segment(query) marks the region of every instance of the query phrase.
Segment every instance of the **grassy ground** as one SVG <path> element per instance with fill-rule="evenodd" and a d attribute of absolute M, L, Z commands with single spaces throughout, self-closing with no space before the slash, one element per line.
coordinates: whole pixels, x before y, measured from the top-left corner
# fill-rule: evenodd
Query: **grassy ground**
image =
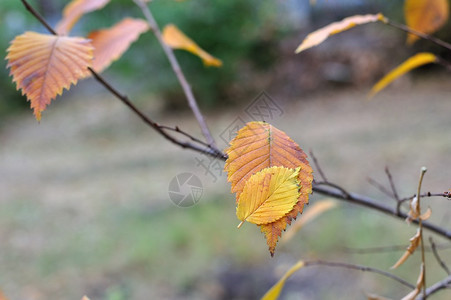
<path fill-rule="evenodd" d="M 12 299 L 80 299 L 84 293 L 95 299 L 249 299 L 261 296 L 287 268 L 299 259 L 324 259 L 365 264 L 387 270 L 403 252 L 378 253 L 367 255 L 349 253 L 344 247 L 367 247 L 406 244 L 415 231 L 415 227 L 368 210 L 342 203 L 335 209 L 309 224 L 289 243 L 279 246 L 274 259 L 269 258 L 264 239 L 257 227 L 248 224 L 238 231 L 233 198 L 223 173 L 216 180 L 197 165 L 198 154 L 178 149 L 148 129 L 121 105 L 107 95 L 93 95 L 86 97 L 67 97 L 52 104 L 38 125 L 30 113 L 4 121 L 0 133 L 0 289 Z M 367 183 L 368 176 L 386 184 L 383 167 L 390 165 L 401 195 L 412 195 L 415 191 L 421 166 L 429 167 L 424 183 L 424 191 L 443 192 L 450 187 L 451 142 L 450 133 L 451 89 L 447 78 L 430 78 L 384 92 L 371 102 L 364 101 L 365 91 L 343 90 L 328 91 L 307 99 L 277 99 L 284 114 L 269 121 L 286 132 L 306 150 L 313 149 L 330 180 L 337 182 L 350 190 L 385 199 L 381 193 Z M 288 283 L 284 293 L 284 299 L 363 299 L 367 291 L 398 299 L 408 293 L 408 289 L 375 275 L 335 269 L 312 268 L 298 272 Z M 201 179 L 204 189 L 202 199 L 196 206 L 183 209 L 175 206 L 168 200 L 168 184 L 173 177 L 182 172 L 192 172 Z M 158 98 L 142 104 L 151 115 L 156 115 L 168 125 L 178 125 L 190 132 L 199 132 L 189 114 L 163 116 L 158 110 Z M 238 116 L 247 118 L 242 110 L 211 113 L 207 116 L 216 137 Z M 432 221 L 448 228 L 450 212 L 446 199 L 424 200 L 433 210 Z M 418 272 L 419 254 L 394 273 L 414 283 Z M 433 283 L 446 275 L 428 254 L 428 283 Z M 443 259 L 451 261 L 451 250 L 442 250 Z M 449 299 L 450 293 L 444 293 L 435 299 Z M 311 203 L 324 198 L 314 194 Z M 436 237 L 438 243 L 446 242 Z M 250 101 L 243 101 L 244 108 Z"/>

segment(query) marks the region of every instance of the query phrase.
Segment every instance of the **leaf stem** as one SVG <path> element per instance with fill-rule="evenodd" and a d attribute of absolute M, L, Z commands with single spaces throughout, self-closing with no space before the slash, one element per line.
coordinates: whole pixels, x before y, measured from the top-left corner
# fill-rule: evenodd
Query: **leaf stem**
<path fill-rule="evenodd" d="M 240 221 L 242 222 L 236 227 L 239 229 L 240 229 L 243 224 L 244 224 L 245 220 Z"/>

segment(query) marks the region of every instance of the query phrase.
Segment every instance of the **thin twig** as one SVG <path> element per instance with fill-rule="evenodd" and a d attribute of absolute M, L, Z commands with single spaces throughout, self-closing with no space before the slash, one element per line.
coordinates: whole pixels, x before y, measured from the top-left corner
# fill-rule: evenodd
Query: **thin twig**
<path fill-rule="evenodd" d="M 172 127 L 164 125 L 159 125 L 160 128 L 171 131 L 179 133 L 187 137 L 193 141 L 194 141 L 207 147 L 211 147 L 211 146 L 203 141 L 202 141 L 188 133 L 179 128 L 178 126 Z"/>
<path fill-rule="evenodd" d="M 320 165 L 317 159 L 312 150 L 310 150 L 309 153 L 317 170 L 318 170 L 320 176 L 323 182 L 328 182 L 327 178 Z"/>
<path fill-rule="evenodd" d="M 420 194 L 422 198 L 437 197 L 443 197 L 449 199 L 450 197 L 449 193 L 448 192 L 440 193 L 435 193 L 427 192 L 427 193 Z M 400 199 L 399 201 L 402 202 L 410 201 L 411 200 L 417 196 L 415 195 L 412 196 Z"/>
<path fill-rule="evenodd" d="M 326 261 L 320 260 L 316 260 L 318 261 L 305 261 L 304 263 L 304 267 L 311 266 L 319 265 L 323 266 L 336 267 L 350 269 L 357 270 L 365 272 L 370 272 L 379 274 L 383 276 L 394 280 L 400 283 L 409 288 L 413 289 L 416 287 L 412 284 L 411 284 L 403 279 L 390 273 L 374 268 L 366 266 L 360 265 L 356 265 L 347 263 L 333 262 Z"/>
<path fill-rule="evenodd" d="M 110 84 L 99 74 L 89 67 L 88 69 L 96 80 L 102 85 L 111 93 L 115 96 L 127 106 L 137 115 L 142 119 L 142 121 L 151 127 L 158 132 L 158 133 L 171 142 L 183 148 L 187 148 L 204 154 L 208 154 L 217 157 L 221 157 L 225 155 L 222 152 L 216 149 L 213 149 L 209 147 L 204 147 L 204 143 L 199 143 L 203 145 L 201 146 L 191 143 L 184 141 L 179 140 L 168 134 L 162 129 L 160 125 L 153 121 L 143 113 L 129 100 L 127 96 L 122 94 L 118 91 Z M 43 25 L 54 35 L 58 35 L 55 31 L 35 9 L 25 0 L 21 0 L 24 5 L 29 12 Z M 200 141 L 194 141 L 198 143 Z"/>
<path fill-rule="evenodd" d="M 404 252 L 408 246 L 404 244 L 402 245 L 378 246 L 377 247 L 357 248 L 347 247 L 343 247 L 343 252 L 355 254 L 373 254 L 390 252 L 403 251 Z M 448 244 L 441 244 L 435 245 L 436 250 L 437 249 L 445 250 L 447 249 L 451 249 L 451 244 L 447 243 Z M 433 251 L 432 247 L 425 246 L 425 251 L 427 252 L 431 252 Z"/>
<path fill-rule="evenodd" d="M 386 165 L 385 170 L 385 172 L 389 181 L 390 185 L 393 195 L 398 202 L 399 200 L 399 196 L 397 192 L 397 190 L 395 186 L 393 178 L 390 171 L 389 170 L 389 169 Z"/>
<path fill-rule="evenodd" d="M 348 192 L 336 184 L 327 183 L 327 186 L 324 186 L 324 183 L 315 183 L 312 188 L 314 192 L 331 197 L 378 211 L 404 221 L 408 216 L 404 213 L 400 212 L 399 215 L 395 210 L 388 206 L 381 204 L 383 200 L 376 200 L 366 196 Z M 183 148 L 188 148 L 198 152 L 203 153 L 222 160 L 226 160 L 227 156 L 225 153 L 213 151 L 209 148 L 204 148 L 188 143 L 182 143 L 174 142 Z M 451 241 L 451 232 L 447 231 L 443 228 L 426 221 L 423 223 L 423 227 Z M 21 0 L 25 7 L 30 11 L 33 16 L 41 22 L 44 26 L 48 25 L 36 11 L 29 6 L 26 0 Z M 120 96 L 122 95 L 113 89 L 111 90 L 111 85 L 105 85 L 106 81 L 98 81 L 117 97 L 121 100 L 125 98 Z M 439 194 L 444 196 L 449 198 L 449 193 Z M 139 111 L 137 108 L 131 109 L 136 113 L 135 109 Z M 138 114 L 140 117 L 144 114 L 140 113 Z M 412 223 L 418 223 L 415 219 Z M 97 78 L 101 78 L 99 74 Z M 152 120 L 151 123 L 155 123 Z M 163 129 L 160 130 L 164 132 Z"/>
<path fill-rule="evenodd" d="M 51 27 L 39 13 L 38 14 L 36 10 L 25 0 L 21 0 L 26 9 L 37 19 L 39 20 L 39 21 L 51 34 L 56 35 L 57 35 L 56 31 Z"/>
<path fill-rule="evenodd" d="M 451 44 L 448 43 L 442 40 L 435 37 L 415 30 L 403 24 L 400 24 L 392 21 L 386 18 L 382 21 L 386 24 L 403 31 L 417 36 L 423 39 L 428 40 L 434 43 L 451 51 Z"/>
<path fill-rule="evenodd" d="M 342 187 L 334 183 L 330 182 L 326 181 L 328 182 L 317 182 L 316 181 L 315 186 L 320 186 L 322 185 L 331 187 L 341 192 L 343 196 L 343 199 L 347 198 L 351 198 L 350 192 L 349 194 L 343 187 Z"/>
<path fill-rule="evenodd" d="M 434 242 L 432 237 L 430 235 L 429 237 L 429 243 L 430 241 L 432 251 L 436 259 L 439 264 L 445 271 L 448 275 L 451 275 L 451 273 L 449 269 L 442 259 L 441 258 L 438 252 L 436 244 Z"/>
<path fill-rule="evenodd" d="M 142 11 L 151 29 L 154 33 L 165 53 L 170 63 L 170 64 L 180 83 L 187 99 L 189 105 L 201 129 L 203 134 L 207 141 L 210 146 L 216 150 L 218 149 L 214 140 L 209 130 L 202 113 L 199 108 L 191 88 L 188 82 L 185 77 L 183 72 L 175 56 L 173 51 L 164 41 L 162 37 L 161 32 L 156 21 L 153 16 L 148 5 L 141 0 L 133 0 L 136 4 Z"/>
<path fill-rule="evenodd" d="M 404 221 L 408 216 L 408 215 L 402 212 L 398 214 L 395 209 L 394 209 L 389 206 L 382 204 L 382 200 L 376 200 L 366 196 L 350 192 L 346 195 L 336 189 L 325 186 L 314 184 L 313 187 L 313 191 L 317 193 L 345 201 L 351 203 L 375 210 L 394 217 Z M 431 223 L 425 221 L 421 223 L 423 223 L 423 227 L 439 235 L 451 240 L 451 231 L 448 231 L 441 227 Z M 418 223 L 418 220 L 413 220 L 412 223 Z"/>
<path fill-rule="evenodd" d="M 397 201 L 393 193 L 387 190 L 383 185 L 379 183 L 375 180 L 369 177 L 368 176 L 367 180 L 369 183 L 375 187 L 384 194 L 391 198 L 392 198 L 396 201 Z"/>

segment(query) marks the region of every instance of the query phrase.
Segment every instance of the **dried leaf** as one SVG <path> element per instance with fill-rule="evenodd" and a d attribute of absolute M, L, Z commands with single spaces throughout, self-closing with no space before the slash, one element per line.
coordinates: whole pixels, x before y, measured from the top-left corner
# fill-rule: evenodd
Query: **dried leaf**
<path fill-rule="evenodd" d="M 410 201 L 409 205 L 410 209 L 408 213 L 408 216 L 406 220 L 409 223 L 409 225 L 412 220 L 417 219 L 420 217 L 420 213 L 418 205 L 418 199 L 416 196 Z"/>
<path fill-rule="evenodd" d="M 420 269 L 420 273 L 417 281 L 416 288 L 411 292 L 407 295 L 400 300 L 413 300 L 419 295 L 421 291 L 423 286 L 424 274 L 424 263 L 422 263 Z"/>
<path fill-rule="evenodd" d="M 136 41 L 141 34 L 149 30 L 148 24 L 146 21 L 139 19 L 126 18 L 109 29 L 104 29 L 92 32 L 87 37 L 92 40 L 92 44 L 94 47 L 94 54 L 93 69 L 98 72 L 102 72 L 104 70 L 114 61 L 120 58 L 135 40 Z"/>
<path fill-rule="evenodd" d="M 13 77 L 13 81 L 16 82 L 17 88 L 22 90 L 22 94 L 25 94 L 30 102 L 38 121 L 41 117 L 41 113 L 46 107 L 57 95 L 61 95 L 64 89 L 69 89 L 71 84 L 76 84 L 78 80 L 89 75 L 88 67 L 92 65 L 92 57 L 93 49 L 89 41 L 83 38 L 71 37 L 62 37 L 51 35 L 47 35 L 30 32 L 26 33 L 16 37 L 12 42 L 9 48 L 7 57 L 8 63 L 7 67 L 11 68 L 10 73 Z"/>
<path fill-rule="evenodd" d="M 67 35 L 75 24 L 80 18 L 82 16 L 87 13 L 100 9 L 110 2 L 110 0 L 73 0 L 63 9 L 63 17 L 60 21 L 56 26 L 55 31 L 60 35 Z"/>
<path fill-rule="evenodd" d="M 273 256 L 278 239 L 291 221 L 303 210 L 304 204 L 308 203 L 308 197 L 312 190 L 312 169 L 308 163 L 306 155 L 298 145 L 282 131 L 267 123 L 263 122 L 249 122 L 240 130 L 235 138 L 230 142 L 230 146 L 226 151 L 228 158 L 224 168 L 228 173 L 228 180 L 231 184 L 232 192 L 236 192 L 238 200 L 247 180 L 254 174 L 266 168 L 276 166 L 281 166 L 293 169 L 300 167 L 298 179 L 301 186 L 298 201 L 291 211 L 284 217 L 272 223 L 260 225 L 262 231 L 265 235 L 271 255 Z"/>
<path fill-rule="evenodd" d="M 428 34 L 433 33 L 445 25 L 449 17 L 449 7 L 448 0 L 405 0 L 404 11 L 407 26 L 420 32 Z M 408 33 L 407 42 L 408 44 L 412 44 L 420 38 L 415 35 Z"/>
<path fill-rule="evenodd" d="M 255 174 L 247 181 L 243 191 L 240 196 L 237 208 L 237 215 L 238 219 L 242 220 L 238 228 L 246 221 L 259 225 L 271 223 L 281 218 L 292 210 L 298 200 L 300 184 L 297 178 L 299 174 L 299 168 L 295 169 L 290 169 L 282 167 L 271 167 L 263 170 Z"/>
<path fill-rule="evenodd" d="M 406 251 L 402 256 L 391 268 L 392 269 L 394 269 L 398 267 L 404 263 L 410 255 L 412 255 L 416 249 L 419 245 L 421 240 L 421 233 L 420 229 L 418 229 L 416 234 L 410 239 L 410 244 L 407 249 Z"/>
<path fill-rule="evenodd" d="M 432 213 L 432 211 L 430 207 L 428 207 L 428 208 L 419 218 L 423 221 L 424 221 L 430 218 L 430 217 Z"/>
<path fill-rule="evenodd" d="M 341 21 L 332 23 L 324 27 L 309 34 L 298 47 L 294 53 L 299 53 L 305 50 L 318 45 L 324 41 L 330 36 L 336 34 L 354 27 L 357 25 L 360 25 L 372 22 L 380 21 L 384 22 L 385 18 L 382 14 L 378 13 L 380 14 L 357 15 L 346 18 Z"/>
<path fill-rule="evenodd" d="M 281 279 L 269 290 L 265 293 L 265 295 L 260 299 L 263 300 L 277 300 L 282 290 L 287 279 L 295 272 L 300 269 L 304 267 L 304 263 L 301 259 L 301 261 L 299 261 L 285 273 Z"/>
<path fill-rule="evenodd" d="M 426 64 L 433 63 L 437 62 L 437 58 L 433 53 L 422 52 L 424 53 L 419 53 L 413 56 L 406 60 L 406 61 L 390 72 L 374 85 L 368 95 L 368 98 L 372 98 L 376 94 L 397 78 L 414 69 Z"/>
<path fill-rule="evenodd" d="M 182 32 L 173 24 L 170 24 L 164 27 L 162 34 L 162 37 L 165 43 L 170 47 L 174 49 L 180 49 L 185 50 L 191 53 L 200 57 L 206 66 L 211 66 L 218 67 L 222 66 L 222 61 L 212 56 L 201 48 L 192 40 L 188 37 Z"/>
<path fill-rule="evenodd" d="M 86 296 L 85 296 L 80 300 L 91 300 Z"/>
<path fill-rule="evenodd" d="M 391 300 L 391 299 L 384 297 L 374 294 L 368 294 L 367 292 L 366 297 L 367 295 L 367 300 Z"/>
<path fill-rule="evenodd" d="M 295 222 L 292 226 L 286 233 L 283 238 L 281 242 L 286 242 L 293 238 L 298 231 L 306 224 L 322 214 L 327 211 L 337 206 L 337 202 L 333 200 L 323 200 L 316 203 L 311 207 L 309 207 L 308 211 L 303 214 L 302 218 Z"/>

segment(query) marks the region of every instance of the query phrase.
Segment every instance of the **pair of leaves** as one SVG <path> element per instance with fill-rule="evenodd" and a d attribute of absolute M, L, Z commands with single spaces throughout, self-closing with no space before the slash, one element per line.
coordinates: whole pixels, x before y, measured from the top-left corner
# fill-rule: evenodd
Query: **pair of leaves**
<path fill-rule="evenodd" d="M 69 32 L 77 20 L 85 13 L 101 8 L 110 1 L 101 0 L 90 1 L 84 0 L 74 0 L 64 8 L 63 18 L 57 27 L 57 32 L 62 35 L 52 35 L 27 32 L 15 38 L 8 49 L 7 59 L 10 72 L 16 85 L 29 100 L 37 120 L 41 120 L 41 114 L 55 97 L 62 94 L 64 89 L 69 89 L 71 84 L 75 84 L 81 79 L 90 75 L 89 66 L 98 72 L 102 71 L 125 52 L 133 41 L 137 39 L 140 34 L 148 30 L 148 24 L 143 20 L 127 18 L 111 28 L 94 32 L 89 35 L 89 39 L 77 37 L 62 36 Z"/>
<path fill-rule="evenodd" d="M 91 32 L 86 39 L 79 37 L 70 37 L 66 36 L 82 15 L 103 8 L 110 0 L 74 0 L 64 8 L 62 20 L 56 26 L 57 35 L 51 35 L 28 32 L 16 37 L 7 51 L 8 68 L 18 89 L 27 96 L 37 120 L 41 120 L 41 114 L 55 97 L 62 94 L 64 89 L 69 89 L 71 85 L 90 75 L 88 67 L 99 73 L 103 71 L 113 62 L 121 57 L 130 46 L 142 34 L 149 30 L 148 22 L 140 19 L 125 18 L 110 28 Z M 165 36 L 173 44 L 168 43 L 171 47 L 185 49 L 200 56 L 206 65 L 220 66 L 222 62 L 208 54 L 172 25 Z"/>
<path fill-rule="evenodd" d="M 302 212 L 304 204 L 308 204 L 308 197 L 312 190 L 312 169 L 307 160 L 307 156 L 297 144 L 282 131 L 265 122 L 249 122 L 240 130 L 235 138 L 230 142 L 230 146 L 226 151 L 228 158 L 225 165 L 225 170 L 228 174 L 228 180 L 231 184 L 231 191 L 236 193 L 237 205 L 237 217 L 242 221 L 247 221 L 257 224 L 265 235 L 270 252 L 273 256 L 278 239 L 282 233 L 297 215 Z"/>

